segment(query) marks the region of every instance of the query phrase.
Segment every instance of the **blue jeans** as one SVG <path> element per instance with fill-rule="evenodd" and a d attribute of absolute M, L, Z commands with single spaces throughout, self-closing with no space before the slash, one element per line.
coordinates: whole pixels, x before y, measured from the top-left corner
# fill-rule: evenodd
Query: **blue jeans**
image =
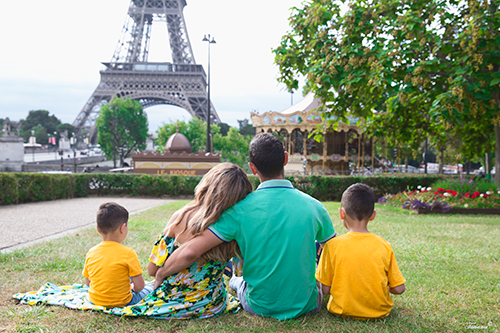
<path fill-rule="evenodd" d="M 243 309 L 252 315 L 259 316 L 256 312 L 252 310 L 248 303 L 246 299 L 246 293 L 247 285 L 246 281 L 244 281 L 243 277 L 239 277 L 233 276 L 229 282 L 229 287 L 236 291 L 239 300 Z M 322 307 L 323 295 L 322 289 L 320 283 L 316 281 L 318 291 L 317 304 L 317 308 L 313 309 L 306 314 L 312 314 L 319 313 Z"/>
<path fill-rule="evenodd" d="M 247 284 L 243 279 L 243 277 L 239 277 L 233 276 L 229 282 L 229 287 L 236 291 L 237 295 L 238 298 L 244 310 L 252 315 L 257 315 L 250 307 L 246 299 L 246 295 Z"/>
<path fill-rule="evenodd" d="M 136 292 L 132 290 L 132 296 L 133 296 L 131 300 L 127 305 L 133 305 L 138 303 L 147 296 L 153 291 L 154 282 L 149 282 L 147 283 L 146 283 L 144 288 L 140 292 Z"/>

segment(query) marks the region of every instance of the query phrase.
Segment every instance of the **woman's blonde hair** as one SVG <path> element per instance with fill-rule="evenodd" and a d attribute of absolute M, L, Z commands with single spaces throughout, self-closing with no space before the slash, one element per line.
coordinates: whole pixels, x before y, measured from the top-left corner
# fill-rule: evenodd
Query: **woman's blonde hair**
<path fill-rule="evenodd" d="M 254 190 L 246 174 L 242 168 L 232 163 L 221 163 L 210 170 L 202 179 L 195 189 L 195 197 L 194 202 L 188 204 L 179 211 L 176 218 L 168 228 L 171 228 L 177 225 L 186 218 L 188 218 L 185 229 L 181 233 L 188 231 L 195 237 L 199 235 L 212 224 L 216 222 L 224 211 L 245 197 Z M 214 248 L 206 252 L 201 258 L 205 260 L 212 260 L 224 262 L 235 255 L 241 256 L 236 241 L 232 241 L 228 243 L 225 242 Z"/>

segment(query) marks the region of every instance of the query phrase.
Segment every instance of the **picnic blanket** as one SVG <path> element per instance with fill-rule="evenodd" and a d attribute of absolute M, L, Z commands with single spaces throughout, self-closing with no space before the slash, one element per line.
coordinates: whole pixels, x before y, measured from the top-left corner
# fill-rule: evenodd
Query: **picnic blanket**
<path fill-rule="evenodd" d="M 130 316 L 146 316 L 158 319 L 174 319 L 207 318 L 226 313 L 236 313 L 240 308 L 240 303 L 236 298 L 229 294 L 225 303 L 211 310 L 200 313 L 193 309 L 189 312 L 183 310 L 179 304 L 173 306 L 162 300 L 157 296 L 156 291 L 162 292 L 159 288 L 152 294 L 148 296 L 140 302 L 134 305 L 124 307 L 108 308 L 92 304 L 89 300 L 88 295 L 88 286 L 81 284 L 74 284 L 62 286 L 57 286 L 51 283 L 46 283 L 37 291 L 14 294 L 13 298 L 18 299 L 22 304 L 37 305 L 43 305 L 41 304 L 64 306 L 71 309 L 86 310 L 93 310 L 115 315 Z M 199 308 L 205 308 L 207 304 L 199 304 Z"/>

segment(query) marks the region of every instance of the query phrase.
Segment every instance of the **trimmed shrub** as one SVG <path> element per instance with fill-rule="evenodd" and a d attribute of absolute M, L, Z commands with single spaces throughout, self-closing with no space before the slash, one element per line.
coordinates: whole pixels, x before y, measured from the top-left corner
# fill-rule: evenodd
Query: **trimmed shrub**
<path fill-rule="evenodd" d="M 43 201 L 75 197 L 75 178 L 71 175 L 45 174 L 31 173 L 18 173 L 14 174 L 17 179 L 18 195 L 17 203 L 23 203 Z"/>
<path fill-rule="evenodd" d="M 351 185 L 359 182 L 368 185 L 373 189 L 376 199 L 386 194 L 395 194 L 404 191 L 409 187 L 412 188 L 420 185 L 428 187 L 443 178 L 439 175 L 432 175 L 422 176 L 351 176 L 347 177 L 343 176 L 291 176 L 285 177 L 293 183 L 296 188 L 308 194 L 321 201 L 340 201 L 343 192 Z"/>
<path fill-rule="evenodd" d="M 143 174 L 133 178 L 132 195 L 145 196 L 162 196 L 167 195 L 171 196 L 184 195 L 193 195 L 196 186 L 202 178 L 202 176 L 158 175 L 149 175 Z"/>
<path fill-rule="evenodd" d="M 66 175 L 27 173 L 0 173 L 0 205 L 31 202 L 96 195 L 100 196 L 115 195 L 150 196 L 154 197 L 165 196 L 193 195 L 196 186 L 202 178 L 201 176 L 126 174 L 70 174 Z M 298 189 L 322 201 L 340 201 L 342 194 L 347 187 L 360 181 L 372 187 L 377 198 L 387 194 L 395 194 L 420 185 L 428 187 L 445 177 L 438 175 L 417 176 L 372 176 L 368 177 L 354 176 L 289 176 L 285 177 Z M 253 175 L 248 177 L 256 190 L 260 183 L 258 177 Z"/>
<path fill-rule="evenodd" d="M 4 173 L 0 173 L 0 205 L 4 205 L 15 204 L 18 202 L 19 193 L 17 183 L 17 179 L 14 174 Z"/>

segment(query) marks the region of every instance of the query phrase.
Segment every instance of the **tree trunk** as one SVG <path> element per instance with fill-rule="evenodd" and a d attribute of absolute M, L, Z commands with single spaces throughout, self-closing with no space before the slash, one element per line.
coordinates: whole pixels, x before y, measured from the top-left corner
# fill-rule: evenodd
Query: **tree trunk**
<path fill-rule="evenodd" d="M 428 158 L 427 160 L 428 146 L 428 140 L 427 136 L 425 141 L 424 158 L 424 172 L 426 175 L 428 171 L 427 166 L 427 162 Z"/>
<path fill-rule="evenodd" d="M 440 156 L 441 154 L 440 158 L 439 169 L 438 173 L 441 174 L 445 173 L 443 172 L 444 164 L 444 150 L 443 146 L 440 150 Z"/>
<path fill-rule="evenodd" d="M 500 186 L 500 129 L 499 125 L 494 127 L 495 135 L 495 171 L 496 169 L 494 180 L 497 186 Z"/>

